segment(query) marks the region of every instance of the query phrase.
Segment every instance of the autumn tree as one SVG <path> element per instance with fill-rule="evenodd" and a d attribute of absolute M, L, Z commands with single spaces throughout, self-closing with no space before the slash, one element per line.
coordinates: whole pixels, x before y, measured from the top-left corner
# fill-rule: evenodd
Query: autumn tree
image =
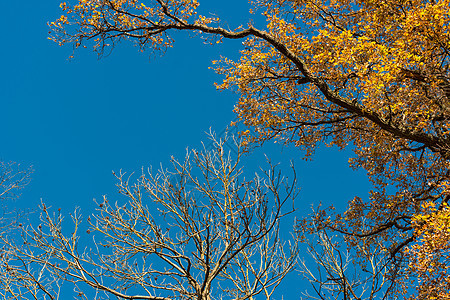
<path fill-rule="evenodd" d="M 171 169 L 145 172 L 136 180 L 124 173 L 116 174 L 119 192 L 123 195 L 123 199 L 113 201 L 106 197 L 99 203 L 95 214 L 87 218 L 88 227 L 83 227 L 80 209 L 73 214 L 71 227 L 63 222 L 63 213 L 43 205 L 40 226 L 23 228 L 22 239 L 6 239 L 8 252 L 2 258 L 2 271 L 0 275 L 0 295 L 5 299 L 60 299 L 68 297 L 64 292 L 69 285 L 81 299 L 148 299 L 156 300 L 173 299 L 253 299 L 258 295 L 266 299 L 271 299 L 273 292 L 283 279 L 295 266 L 298 253 L 298 242 L 284 243 L 282 238 L 289 238 L 280 231 L 280 220 L 293 211 L 293 201 L 297 193 L 295 186 L 295 172 L 289 181 L 272 165 L 265 171 L 247 178 L 248 172 L 243 169 L 242 157 L 245 149 L 240 142 L 236 143 L 236 156 L 226 149 L 227 138 L 213 141 L 212 151 L 189 151 L 184 161 L 173 160 Z"/>
<path fill-rule="evenodd" d="M 252 130 L 248 142 L 262 142 L 274 138 L 297 145 L 309 157 L 319 144 L 353 148 L 355 155 L 349 162 L 352 167 L 365 169 L 374 186 L 369 199 L 353 198 L 344 214 L 324 212 L 313 224 L 343 235 L 349 247 L 364 247 L 355 257 L 361 264 L 368 260 L 365 254 L 373 245 L 381 245 L 390 265 L 390 278 L 393 287 L 386 296 L 398 297 L 416 287 L 418 298 L 450 299 L 450 285 L 448 273 L 450 249 L 448 217 L 450 150 L 450 60 L 449 0 L 376 0 L 366 1 L 332 0 L 252 0 L 252 13 L 262 13 L 267 21 L 259 27 L 251 21 L 234 30 L 223 28 L 220 18 L 211 18 L 199 13 L 197 0 L 81 0 L 72 4 L 62 3 L 63 15 L 51 25 L 51 38 L 61 44 L 72 43 L 75 48 L 91 44 L 99 54 L 122 41 L 130 40 L 143 50 L 162 51 L 173 45 L 172 31 L 192 31 L 200 33 L 211 42 L 227 39 L 242 39 L 244 46 L 239 61 L 225 59 L 215 62 L 216 71 L 224 75 L 224 81 L 217 86 L 222 89 L 235 88 L 240 96 L 235 109 L 240 120 Z"/>

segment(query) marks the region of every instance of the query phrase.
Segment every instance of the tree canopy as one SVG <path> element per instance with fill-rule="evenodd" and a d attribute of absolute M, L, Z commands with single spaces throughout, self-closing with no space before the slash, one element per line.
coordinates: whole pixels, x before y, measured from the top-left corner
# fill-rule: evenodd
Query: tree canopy
<path fill-rule="evenodd" d="M 310 157 L 317 145 L 324 144 L 353 148 L 355 155 L 349 162 L 352 167 L 365 169 L 374 186 L 369 199 L 353 198 L 344 214 L 320 213 L 314 222 L 317 226 L 343 234 L 349 246 L 359 246 L 368 249 L 374 245 L 382 245 L 390 262 L 391 295 L 407 294 L 415 287 L 420 298 L 450 299 L 450 282 L 447 270 L 450 266 L 450 211 L 447 204 L 450 197 L 450 73 L 449 66 L 450 44 L 450 0 L 369 0 L 365 1 L 329 0 L 252 0 L 252 13 L 265 15 L 266 23 L 259 27 L 251 21 L 234 30 L 224 28 L 221 18 L 200 15 L 197 0 L 80 0 L 74 4 L 61 3 L 64 14 L 51 25 L 52 39 L 61 44 L 71 43 L 75 48 L 91 44 L 100 55 L 121 41 L 130 40 L 143 50 L 163 51 L 174 44 L 172 31 L 193 31 L 201 33 L 211 44 L 226 39 L 243 39 L 243 49 L 239 60 L 234 61 L 224 58 L 214 62 L 215 71 L 224 75 L 224 81 L 217 87 L 223 89 L 235 88 L 239 95 L 235 110 L 240 121 L 249 127 L 248 142 L 263 142 L 270 139 L 279 139 L 287 143 L 294 143 Z M 364 263 L 366 252 L 361 251 L 358 258 Z"/>

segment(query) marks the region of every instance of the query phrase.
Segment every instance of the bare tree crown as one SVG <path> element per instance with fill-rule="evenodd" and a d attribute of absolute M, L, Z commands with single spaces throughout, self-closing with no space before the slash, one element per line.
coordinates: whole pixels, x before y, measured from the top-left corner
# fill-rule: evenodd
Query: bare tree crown
<path fill-rule="evenodd" d="M 112 203 L 106 196 L 98 206 L 97 213 L 88 218 L 89 228 L 85 234 L 81 232 L 82 220 L 79 209 L 72 215 L 73 231 L 68 236 L 61 212 L 53 212 L 44 205 L 42 209 L 41 226 L 24 228 L 22 245 L 9 240 L 8 244 L 11 250 L 3 260 L 2 284 L 3 296 L 7 299 L 58 299 L 63 283 L 71 282 L 78 296 L 85 299 L 108 299 L 112 296 L 122 299 L 253 299 L 257 294 L 268 300 L 281 281 L 295 266 L 298 250 L 296 242 L 286 245 L 281 240 L 279 227 L 281 218 L 292 210 L 291 204 L 296 195 L 295 180 L 287 182 L 273 165 L 262 176 L 256 175 L 248 181 L 244 176 L 241 160 L 245 150 L 241 142 L 231 139 L 213 139 L 212 151 L 189 151 L 183 163 L 173 159 L 171 170 L 143 173 L 133 184 L 131 177 L 121 172 L 117 175 L 119 192 L 125 196 L 125 200 Z M 235 158 L 224 147 L 225 143 L 234 142 L 238 150 Z M 94 237 L 91 243 L 84 243 L 87 235 Z"/>

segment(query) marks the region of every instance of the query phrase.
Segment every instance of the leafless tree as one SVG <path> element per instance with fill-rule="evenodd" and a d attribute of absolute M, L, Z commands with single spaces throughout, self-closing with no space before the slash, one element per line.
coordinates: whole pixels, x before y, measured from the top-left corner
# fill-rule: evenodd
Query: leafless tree
<path fill-rule="evenodd" d="M 185 160 L 181 162 L 173 159 L 172 171 L 163 170 L 154 174 L 150 169 L 132 184 L 131 177 L 121 172 L 117 175 L 119 192 L 126 198 L 113 204 L 106 197 L 98 204 L 97 213 L 87 219 L 88 226 L 84 229 L 79 209 L 71 215 L 73 226 L 69 230 L 60 211 L 53 212 L 43 204 L 40 225 L 26 227 L 23 231 L 23 241 L 7 241 L 11 250 L 3 260 L 2 283 L 1 292 L 4 299 L 59 299 L 67 290 L 67 285 L 71 285 L 75 295 L 83 299 L 150 299 L 154 300 L 173 299 L 253 299 L 257 296 L 269 300 L 275 289 L 296 264 L 298 249 L 295 237 L 287 244 L 282 240 L 279 221 L 293 210 L 293 201 L 296 195 L 295 177 L 289 182 L 281 174 L 276 166 L 270 165 L 268 170 L 247 180 L 241 163 L 246 148 L 235 139 L 237 153 L 224 151 L 224 146 L 230 139 L 214 139 L 211 151 L 189 151 Z"/>
<path fill-rule="evenodd" d="M 4 233 L 12 228 L 13 223 L 16 223 L 17 219 L 17 212 L 13 210 L 8 209 L 8 201 L 17 199 L 20 195 L 22 189 L 29 184 L 32 171 L 32 167 L 22 168 L 19 163 L 11 162 L 6 162 L 0 161 L 0 203 L 1 207 L 0 214 L 0 234 Z"/>
<path fill-rule="evenodd" d="M 18 164 L 14 162 L 6 162 L 0 161 L 0 201 L 16 199 L 20 194 L 20 190 L 26 186 L 29 182 L 32 171 L 31 167 L 24 169 Z"/>
<path fill-rule="evenodd" d="M 307 299 L 323 300 L 327 299 L 361 300 L 384 299 L 393 293 L 393 284 L 389 279 L 393 273 L 391 259 L 389 252 L 381 244 L 365 243 L 355 245 L 350 249 L 345 241 L 345 236 L 338 236 L 336 232 L 331 231 L 325 227 L 321 227 L 315 224 L 306 231 L 304 226 L 298 227 L 309 255 L 307 260 L 299 259 L 299 271 L 309 282 L 312 288 L 312 292 L 305 291 L 302 296 Z M 311 220 L 316 220 L 319 218 L 315 213 Z"/>
<path fill-rule="evenodd" d="M 0 161 L 0 203 L 1 207 L 0 212 L 0 236 L 2 239 L 6 237 L 6 235 L 13 236 L 14 229 L 16 229 L 19 224 L 19 220 L 23 214 L 15 209 L 10 209 L 9 206 L 10 202 L 17 199 L 20 195 L 22 189 L 29 184 L 32 171 L 31 167 L 27 168 L 23 168 L 17 163 Z M 7 257 L 8 248 L 6 244 L 1 243 L 0 248 L 0 262 Z M 3 279 L 6 275 L 6 271 L 1 264 L 0 267 L 0 286 L 4 285 Z"/>

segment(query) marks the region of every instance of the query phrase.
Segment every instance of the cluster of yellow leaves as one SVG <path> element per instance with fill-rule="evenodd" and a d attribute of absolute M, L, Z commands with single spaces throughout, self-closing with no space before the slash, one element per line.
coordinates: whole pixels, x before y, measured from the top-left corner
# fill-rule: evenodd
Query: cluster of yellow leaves
<path fill-rule="evenodd" d="M 434 102 L 442 93 L 438 86 L 443 63 L 448 64 L 447 53 L 439 47 L 442 43 L 447 49 L 450 45 L 449 28 L 448 0 L 444 0 L 433 4 L 420 1 L 397 1 L 348 1 L 293 1 L 289 16 L 277 6 L 268 5 L 266 13 L 268 23 L 267 28 L 271 35 L 305 60 L 311 72 L 326 79 L 330 83 L 341 89 L 340 94 L 358 101 L 369 111 L 375 112 L 384 118 L 393 118 L 392 122 L 400 122 L 416 131 L 432 131 L 430 118 L 437 112 L 439 106 Z M 227 62 L 229 69 L 218 68 L 219 72 L 230 74 L 220 87 L 225 88 L 235 83 L 244 94 L 236 110 L 249 125 L 262 126 L 264 133 L 269 136 L 276 134 L 272 127 L 274 120 L 265 113 L 273 104 L 269 99 L 278 97 L 281 101 L 279 115 L 288 116 L 285 112 L 292 101 L 305 103 L 309 113 L 311 107 L 321 108 L 330 106 L 314 95 L 315 89 L 303 88 L 294 82 L 284 83 L 279 78 L 294 79 L 298 72 L 293 65 L 266 43 L 252 40 L 246 43 L 250 50 L 243 51 L 240 62 Z M 267 98 L 252 97 L 267 85 L 271 85 L 270 78 L 278 84 L 273 86 L 277 93 L 267 91 Z M 406 69 L 426 79 L 427 87 L 426 91 L 408 75 Z M 304 119 L 317 120 L 314 113 Z M 264 82 L 255 80 L 264 76 L 268 79 Z M 448 121 L 440 127 L 444 128 L 450 125 Z M 300 118 L 293 117 L 283 119 L 296 120 Z M 255 91 L 249 95 L 247 91 Z"/>
<path fill-rule="evenodd" d="M 418 242 L 408 249 L 407 254 L 410 258 L 410 270 L 416 275 L 418 275 L 420 284 L 417 288 L 420 299 L 450 299 L 450 278 L 449 274 L 450 262 L 450 206 L 445 202 L 438 208 L 434 202 L 428 202 L 421 205 L 425 213 L 414 216 L 413 221 L 415 229 L 415 234 L 418 238 Z"/>
<path fill-rule="evenodd" d="M 143 51 L 146 47 L 156 51 L 163 51 L 168 47 L 172 47 L 173 41 L 165 32 L 168 28 L 173 28 L 177 22 L 185 22 L 196 15 L 196 9 L 199 5 L 197 0 L 162 1 L 158 0 L 149 1 L 127 0 L 78 0 L 76 5 L 70 5 L 65 2 L 60 5 L 65 13 L 55 22 L 49 23 L 51 30 L 51 38 L 61 44 L 72 43 L 78 48 L 86 40 L 94 40 L 94 50 L 101 55 L 107 47 L 111 47 L 123 39 L 132 39 Z M 200 16 L 199 21 L 206 24 L 216 20 Z"/>

